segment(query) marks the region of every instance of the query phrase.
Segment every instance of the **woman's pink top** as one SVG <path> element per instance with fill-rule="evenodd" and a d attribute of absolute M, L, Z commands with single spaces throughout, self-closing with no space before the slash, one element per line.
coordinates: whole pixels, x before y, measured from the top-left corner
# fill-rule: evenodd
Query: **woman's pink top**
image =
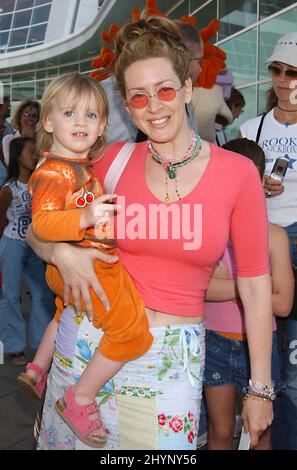
<path fill-rule="evenodd" d="M 242 305 L 234 301 L 212 302 L 207 301 L 205 304 L 205 325 L 207 329 L 221 332 L 236 333 L 241 334 L 246 333 L 244 317 L 244 311 Z M 229 276 L 232 279 L 236 277 L 236 271 L 233 251 L 229 243 L 221 259 L 222 263 L 227 267 Z M 271 323 L 274 331 L 276 328 L 276 324 L 274 316 Z"/>
<path fill-rule="evenodd" d="M 117 185 L 115 191 L 122 209 L 115 219 L 116 235 L 119 256 L 134 282 L 147 307 L 173 315 L 186 316 L 202 316 L 204 312 L 204 301 L 205 293 L 217 259 L 223 254 L 230 235 L 233 243 L 238 275 L 245 277 L 262 275 L 269 272 L 268 251 L 268 232 L 266 208 L 263 191 L 257 169 L 251 161 L 235 153 L 221 149 L 212 144 L 209 163 L 196 187 L 186 196 L 176 203 L 167 204 L 156 198 L 149 189 L 145 177 L 145 167 L 148 147 L 146 141 L 137 145 Z M 107 171 L 123 144 L 118 142 L 107 149 L 104 158 L 94 164 L 95 172 L 102 184 Z M 164 197 L 165 195 L 165 171 L 164 173 Z"/>

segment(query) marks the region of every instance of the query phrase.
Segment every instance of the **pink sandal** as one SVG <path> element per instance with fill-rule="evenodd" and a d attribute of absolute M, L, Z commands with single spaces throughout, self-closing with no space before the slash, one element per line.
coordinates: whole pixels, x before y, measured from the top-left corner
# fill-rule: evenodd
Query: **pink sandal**
<path fill-rule="evenodd" d="M 98 411 L 98 405 L 94 402 L 88 405 L 80 405 L 76 403 L 72 385 L 71 387 L 70 385 L 65 392 L 66 403 L 63 397 L 58 400 L 55 405 L 55 409 L 59 415 L 70 428 L 77 437 L 88 446 L 96 448 L 100 448 L 104 447 L 107 441 L 107 438 L 98 436 L 91 436 L 92 432 L 102 427 L 102 423 L 99 419 L 91 420 L 89 416 Z"/>
<path fill-rule="evenodd" d="M 17 378 L 18 382 L 23 386 L 24 391 L 28 393 L 32 399 L 39 402 L 43 395 L 45 388 L 48 376 L 37 364 L 33 363 L 28 363 L 25 370 L 31 370 L 37 373 L 41 377 L 39 381 L 34 380 L 25 373 L 21 373 Z"/>

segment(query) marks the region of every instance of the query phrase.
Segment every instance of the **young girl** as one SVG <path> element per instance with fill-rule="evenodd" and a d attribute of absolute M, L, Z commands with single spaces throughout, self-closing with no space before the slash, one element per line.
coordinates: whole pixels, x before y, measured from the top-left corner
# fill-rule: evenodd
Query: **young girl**
<path fill-rule="evenodd" d="M 114 253 L 114 241 L 110 236 L 111 228 L 107 211 L 114 211 L 119 207 L 105 204 L 116 195 L 102 195 L 102 189 L 91 168 L 88 156 L 90 151 L 97 151 L 102 143 L 102 136 L 107 118 L 107 103 L 105 95 L 100 85 L 89 77 L 76 74 L 69 74 L 56 79 L 47 89 L 43 97 L 41 117 L 38 133 L 39 148 L 43 151 L 43 156 L 30 181 L 30 188 L 33 197 L 32 220 L 34 230 L 39 238 L 49 241 L 71 241 L 85 247 L 92 246 L 109 253 Z M 58 413 L 82 441 L 93 447 L 102 447 L 106 441 L 106 432 L 101 425 L 95 400 L 96 394 L 127 361 L 141 356 L 150 348 L 153 338 L 149 331 L 147 318 L 144 311 L 143 303 L 130 278 L 120 262 L 112 265 L 96 261 L 95 270 L 110 300 L 111 308 L 108 313 L 92 291 L 92 299 L 95 304 L 93 324 L 105 332 L 91 361 L 76 385 L 67 389 L 63 398 L 57 401 L 56 408 Z M 18 379 L 39 397 L 42 391 L 55 347 L 54 341 L 60 316 L 63 309 L 63 282 L 55 266 L 47 266 L 47 281 L 57 296 L 56 304 L 58 309 L 55 319 L 49 326 L 33 362 L 27 366 L 27 373 Z M 91 347 L 86 338 L 82 338 L 77 345 L 78 349 Z M 77 331 L 82 318 L 77 316 L 74 319 L 73 329 Z M 66 344 L 63 345 L 64 357 L 71 357 L 72 351 L 68 351 Z"/>
<path fill-rule="evenodd" d="M 206 359 L 204 387 L 209 412 L 208 449 L 213 450 L 232 449 L 232 444 L 235 426 L 236 390 L 242 395 L 248 391 L 250 373 L 249 354 L 245 331 L 244 312 L 236 291 L 234 267 L 234 257 L 232 248 L 230 244 L 225 251 L 211 281 L 207 293 L 207 298 L 216 302 L 206 302 Z M 272 300 L 274 315 L 285 316 L 289 314 L 292 305 L 294 284 L 290 260 L 288 238 L 285 231 L 280 227 L 274 224 L 269 224 L 269 242 L 272 284 L 273 289 Z M 222 146 L 227 149 L 244 155 L 253 160 L 259 171 L 262 179 L 265 167 L 265 155 L 262 149 L 253 141 L 246 139 L 235 139 Z M 277 392 L 281 387 L 275 319 L 272 323 L 273 332 L 272 377 Z M 269 428 L 260 437 L 257 449 L 267 450 L 271 448 Z M 258 395 L 261 396 L 261 388 Z"/>
<path fill-rule="evenodd" d="M 0 301 L 0 340 L 4 343 L 5 352 L 9 354 L 10 360 L 14 365 L 23 365 L 27 362 L 24 353 L 26 345 L 26 326 L 21 310 L 21 283 L 25 282 L 31 293 L 32 303 L 29 321 L 29 347 L 36 349 L 47 325 L 51 319 L 54 306 L 52 294 L 45 282 L 45 274 L 44 263 L 38 258 L 25 241 L 26 231 L 31 221 L 31 197 L 27 188 L 29 178 L 36 164 L 35 149 L 35 141 L 29 137 L 17 137 L 10 143 L 10 160 L 6 182 L 0 192 L 0 237 L 2 236 L 0 243 L 0 266 L 3 278 L 2 285 L 2 293 Z"/>

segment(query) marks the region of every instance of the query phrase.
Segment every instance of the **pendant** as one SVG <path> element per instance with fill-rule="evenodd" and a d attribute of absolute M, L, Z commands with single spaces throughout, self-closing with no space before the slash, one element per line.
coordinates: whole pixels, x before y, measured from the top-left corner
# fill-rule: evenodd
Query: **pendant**
<path fill-rule="evenodd" d="M 287 129 L 289 125 L 290 125 L 288 121 L 284 123 L 284 124 Z"/>
<path fill-rule="evenodd" d="M 168 167 L 167 172 L 170 179 L 175 179 L 176 177 L 176 169 L 175 169 L 172 167 Z"/>

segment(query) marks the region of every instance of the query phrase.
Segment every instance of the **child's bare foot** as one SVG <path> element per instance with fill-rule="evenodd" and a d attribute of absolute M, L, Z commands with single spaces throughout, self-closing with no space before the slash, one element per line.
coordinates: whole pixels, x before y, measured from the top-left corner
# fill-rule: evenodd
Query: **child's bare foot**
<path fill-rule="evenodd" d="M 29 369 L 27 370 L 26 371 L 26 375 L 31 378 L 31 379 L 37 383 L 41 378 L 41 375 L 36 372 L 35 370 Z"/>

